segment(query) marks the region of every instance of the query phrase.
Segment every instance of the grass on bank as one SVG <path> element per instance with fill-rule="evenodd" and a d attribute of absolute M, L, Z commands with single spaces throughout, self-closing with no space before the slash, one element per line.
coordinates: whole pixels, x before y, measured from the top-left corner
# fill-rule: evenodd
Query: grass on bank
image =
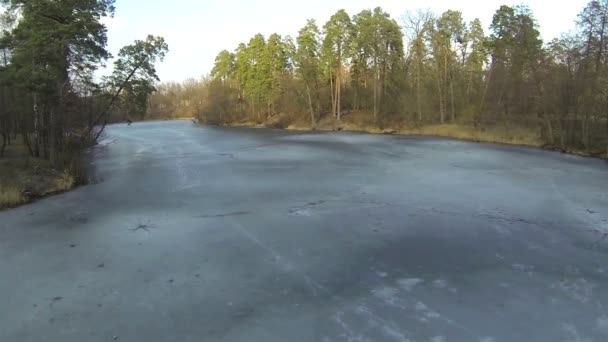
<path fill-rule="evenodd" d="M 537 130 L 521 127 L 513 126 L 508 129 L 503 125 L 498 125 L 491 127 L 476 128 L 470 125 L 460 124 L 438 124 L 418 126 L 411 126 L 401 122 L 386 124 L 387 128 L 380 128 L 374 122 L 372 117 L 369 113 L 361 112 L 353 112 L 345 115 L 340 123 L 335 123 L 332 118 L 325 117 L 318 122 L 316 129 L 323 131 L 334 130 L 339 130 L 380 134 L 389 134 L 414 135 L 443 137 L 474 141 L 532 146 L 539 147 L 543 145 Z M 290 124 L 285 128 L 296 130 L 309 130 L 311 126 L 309 122 L 298 121 Z"/>
<path fill-rule="evenodd" d="M 72 173 L 67 169 L 66 168 L 59 176 L 55 181 L 55 192 L 60 192 L 67 191 L 73 188 L 76 184 L 76 180 Z"/>
<path fill-rule="evenodd" d="M 0 208 L 7 208 L 17 206 L 26 202 L 26 199 L 24 195 L 22 190 L 15 186 L 5 185 L 0 185 Z"/>
<path fill-rule="evenodd" d="M 405 134 L 412 134 L 445 137 L 483 142 L 534 146 L 539 147 L 543 145 L 537 132 L 533 129 L 518 127 L 512 127 L 507 130 L 504 126 L 479 129 L 470 126 L 455 124 L 445 124 L 441 125 L 432 125 L 426 126 L 416 129 L 401 129 L 398 133 Z"/>
<path fill-rule="evenodd" d="M 530 128 L 511 123 L 508 129 L 502 122 L 491 125 L 487 124 L 476 128 L 472 124 L 458 123 L 434 124 L 420 125 L 410 122 L 406 122 L 403 117 L 397 117 L 392 121 L 384 123 L 384 129 L 374 121 L 372 113 L 361 111 L 343 112 L 342 120 L 338 123 L 330 114 L 325 114 L 316 124 L 314 129 L 321 131 L 342 131 L 363 132 L 375 134 L 392 134 L 430 136 L 450 138 L 470 141 L 516 145 L 536 147 L 559 151 L 561 150 L 559 146 L 548 144 L 541 139 L 539 128 Z M 237 127 L 261 127 L 299 131 L 307 131 L 312 130 L 311 122 L 306 115 L 293 116 L 280 114 L 271 117 L 263 122 L 247 120 L 228 122 L 223 125 Z M 604 144 L 600 143 L 592 149 L 586 150 L 570 148 L 563 152 L 581 156 L 608 159 L 608 140 Z M 199 119 L 193 120 L 197 123 L 207 124 L 207 121 Z"/>
<path fill-rule="evenodd" d="M 554 150 L 560 150 L 559 146 L 551 145 L 542 140 L 539 129 L 526 127 L 512 123 L 508 128 L 502 123 L 491 125 L 487 124 L 476 128 L 472 124 L 458 123 L 433 124 L 421 125 L 413 124 L 401 118 L 385 123 L 383 128 L 374 122 L 372 113 L 360 111 L 343 113 L 341 122 L 336 122 L 331 115 L 324 115 L 316 124 L 315 129 L 321 131 L 335 131 L 339 130 L 357 132 L 363 132 L 375 134 L 390 134 L 444 137 L 470 141 L 539 147 Z M 295 119 L 290 119 L 290 116 L 282 115 L 276 115 L 263 123 L 246 121 L 231 123 L 227 126 L 266 127 L 302 131 L 311 130 L 312 126 L 304 114 Z M 565 153 L 583 156 L 608 159 L 608 140 L 603 149 L 601 143 L 589 150 L 584 150 L 569 148 Z"/>
<path fill-rule="evenodd" d="M 34 158 L 30 156 L 25 148 L 20 141 L 16 141 L 11 145 L 7 146 L 4 157 L 0 158 L 0 209 L 10 208 L 15 207 L 52 194 L 64 192 L 74 188 L 77 184 L 76 178 L 70 170 L 58 171 L 52 168 L 49 162 L 41 158 Z"/>

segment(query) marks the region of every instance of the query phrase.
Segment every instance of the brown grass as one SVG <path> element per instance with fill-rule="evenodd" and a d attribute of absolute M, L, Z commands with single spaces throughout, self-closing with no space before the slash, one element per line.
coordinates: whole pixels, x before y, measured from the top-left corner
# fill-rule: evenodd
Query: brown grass
<path fill-rule="evenodd" d="M 470 141 L 541 147 L 546 145 L 541 139 L 538 129 L 528 128 L 512 125 L 508 129 L 503 124 L 499 124 L 477 128 L 470 124 L 456 123 L 452 124 L 408 125 L 404 118 L 395 117 L 392 122 L 385 122 L 382 129 L 375 123 L 371 113 L 363 111 L 343 112 L 342 121 L 338 122 L 329 114 L 325 114 L 317 123 L 316 129 L 320 131 L 342 131 L 364 132 L 376 134 L 391 134 L 414 135 L 444 137 Z M 307 116 L 302 114 L 293 119 L 285 128 L 289 130 L 304 131 L 312 129 Z M 568 153 L 584 156 L 602 157 L 608 159 L 608 146 L 606 152 L 602 150 L 600 154 L 568 149 Z M 277 127 L 272 121 L 265 125 L 243 121 L 242 122 L 229 124 L 229 126 L 270 127 Z"/>
<path fill-rule="evenodd" d="M 542 146 L 543 144 L 536 130 L 527 128 L 513 126 L 507 130 L 505 126 L 499 125 L 491 127 L 477 128 L 470 125 L 460 124 L 444 124 L 426 125 L 418 127 L 413 127 L 397 124 L 385 124 L 385 128 L 380 128 L 374 122 L 371 114 L 364 112 L 353 112 L 344 116 L 342 122 L 336 123 L 332 118 L 327 116 L 319 122 L 318 129 L 323 130 L 340 130 L 381 134 L 391 133 L 394 134 L 432 136 L 452 138 L 464 140 L 509 144 L 533 146 Z M 300 124 L 297 129 L 304 128 Z"/>
<path fill-rule="evenodd" d="M 504 126 L 479 129 L 470 126 L 455 124 L 444 124 L 442 125 L 435 125 L 423 126 L 419 128 L 405 128 L 398 131 L 401 134 L 410 134 L 445 137 L 483 142 L 487 142 L 509 144 L 533 146 L 542 146 L 542 142 L 536 131 L 528 128 L 512 127 L 507 130 Z"/>
<path fill-rule="evenodd" d="M 66 168 L 59 176 L 55 181 L 55 190 L 50 192 L 61 192 L 69 190 L 73 188 L 76 184 L 76 180 L 72 173 L 68 170 Z"/>
<path fill-rule="evenodd" d="M 48 161 L 40 158 L 34 158 L 30 157 L 25 149 L 20 144 L 12 144 L 7 150 L 6 156 L 0 159 L 0 209 L 13 207 L 53 194 L 67 191 L 73 188 L 77 185 L 76 178 L 71 170 L 65 170 L 61 172 L 53 169 Z"/>
<path fill-rule="evenodd" d="M 22 192 L 19 188 L 15 186 L 6 185 L 0 185 L 0 208 L 8 208 L 16 206 L 25 203 L 26 199 Z"/>

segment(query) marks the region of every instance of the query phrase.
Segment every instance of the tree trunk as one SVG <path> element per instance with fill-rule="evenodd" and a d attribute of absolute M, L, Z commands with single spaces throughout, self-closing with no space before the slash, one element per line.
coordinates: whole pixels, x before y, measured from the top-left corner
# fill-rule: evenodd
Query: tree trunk
<path fill-rule="evenodd" d="M 569 125 L 569 143 L 571 144 L 575 142 L 576 140 L 576 127 L 578 119 L 578 100 L 576 100 L 577 102 L 575 106 L 572 119 L 569 119 L 568 123 Z"/>
<path fill-rule="evenodd" d="M 498 102 L 497 108 L 500 110 L 501 105 L 503 107 L 502 114 L 503 119 L 503 123 L 508 133 L 509 130 L 509 124 L 508 120 L 509 114 L 509 94 L 506 94 L 507 99 L 503 102 L 505 95 L 506 91 L 507 80 L 508 76 L 504 76 L 504 80 L 502 86 L 499 97 Z"/>
<path fill-rule="evenodd" d="M 38 111 L 37 95 L 35 92 L 33 95 L 33 101 L 34 123 L 34 131 L 35 157 L 40 157 L 41 132 L 40 125 L 40 114 Z"/>
<path fill-rule="evenodd" d="M 451 106 L 451 121 L 454 122 L 455 122 L 455 108 L 454 91 L 453 80 L 451 77 L 450 82 L 450 88 Z"/>
<path fill-rule="evenodd" d="M 440 122 L 442 124 L 443 124 L 445 120 L 444 107 L 444 103 L 442 94 L 442 90 L 441 81 L 440 77 L 437 77 L 438 98 L 439 102 Z"/>
<path fill-rule="evenodd" d="M 265 121 L 267 122 L 269 118 L 273 116 L 272 111 L 272 107 L 271 102 L 268 102 L 267 105 L 267 110 L 265 116 Z"/>
<path fill-rule="evenodd" d="M 508 134 L 509 130 L 509 119 L 508 121 L 509 113 L 509 108 L 508 101 L 504 101 L 504 105 L 503 102 L 503 93 L 500 94 L 498 101 L 498 108 L 500 109 L 501 105 L 503 107 L 501 111 L 503 120 L 503 124 Z"/>
<path fill-rule="evenodd" d="M 473 72 L 472 68 L 469 68 L 468 72 L 466 72 L 468 78 L 467 81 L 467 87 L 466 91 L 467 97 L 466 96 L 467 104 L 470 104 L 472 99 L 471 95 L 472 89 L 473 76 Z"/>
<path fill-rule="evenodd" d="M 311 129 L 314 130 L 316 129 L 315 115 L 313 106 L 310 88 L 308 84 L 306 84 L 307 94 L 308 101 L 311 119 Z"/>
<path fill-rule="evenodd" d="M 318 113 L 319 118 L 320 118 L 321 110 L 321 100 L 319 82 L 317 77 L 315 77 L 315 85 L 314 89 L 315 101 L 315 112 Z"/>
<path fill-rule="evenodd" d="M 417 70 L 417 79 L 416 83 L 417 91 L 416 89 L 417 95 L 416 93 L 417 100 L 418 114 L 418 118 L 419 122 L 422 122 L 423 118 L 422 106 L 421 99 L 421 63 L 418 63 Z"/>
<path fill-rule="evenodd" d="M 20 125 L 18 120 L 16 118 L 13 123 L 13 130 L 14 128 L 13 135 L 13 140 L 16 141 L 17 139 L 18 130 L 20 129 L 22 125 Z"/>
<path fill-rule="evenodd" d="M 2 146 L 0 146 L 0 157 L 1 159 L 4 155 L 7 143 L 7 135 L 6 133 L 2 133 Z"/>
<path fill-rule="evenodd" d="M 476 128 L 480 125 L 483 118 L 483 112 L 486 99 L 489 88 L 490 82 L 491 82 L 494 70 L 494 66 L 492 64 L 489 69 L 485 84 L 482 97 L 479 105 L 479 109 L 475 119 L 475 126 Z"/>
<path fill-rule="evenodd" d="M 605 44 L 604 39 L 605 41 L 605 34 L 606 18 L 602 18 L 601 28 L 599 34 L 600 38 L 598 44 L 599 47 L 596 58 L 596 69 L 595 67 L 596 74 L 598 74 L 602 65 L 603 55 L 603 51 Z"/>
<path fill-rule="evenodd" d="M 358 107 L 358 102 L 359 86 L 357 81 L 356 78 L 353 78 L 352 89 L 352 105 L 354 109 L 357 109 Z"/>
<path fill-rule="evenodd" d="M 336 99 L 335 94 L 336 96 L 336 90 L 334 86 L 333 77 L 331 71 L 329 72 L 330 80 L 330 90 L 332 106 L 331 113 L 332 117 L 335 118 L 336 116 Z"/>
<path fill-rule="evenodd" d="M 28 133 L 27 133 L 24 128 L 22 131 L 22 136 L 25 147 L 26 146 L 30 156 L 34 157 L 34 152 L 32 148 Z"/>
<path fill-rule="evenodd" d="M 448 109 L 447 109 L 448 87 L 448 82 L 450 82 L 450 87 L 451 85 L 451 80 L 449 79 L 449 75 L 448 71 L 449 67 L 448 58 L 448 53 L 447 48 L 444 54 L 444 65 L 443 86 L 445 87 L 444 92 L 444 117 Z M 453 99 L 452 97 L 452 101 L 451 105 L 453 109 Z M 453 120 L 454 113 L 451 114 Z"/>
<path fill-rule="evenodd" d="M 532 74 L 534 77 L 534 83 L 536 87 L 538 94 L 538 101 L 540 101 L 541 111 L 541 117 L 539 118 L 542 122 L 538 123 L 540 127 L 544 124 L 546 131 L 546 140 L 550 145 L 554 145 L 555 140 L 551 118 L 549 117 L 549 113 L 547 109 L 546 101 L 545 96 L 545 91 L 541 77 L 536 67 L 532 67 Z M 543 129 L 541 127 L 541 132 L 542 134 Z M 541 134 L 541 139 L 544 135 Z"/>
<path fill-rule="evenodd" d="M 388 64 L 386 60 L 385 59 L 383 66 L 384 67 L 382 81 L 383 88 L 383 92 L 381 98 L 382 101 L 386 101 L 386 99 L 388 91 L 388 80 L 387 82 L 388 76 Z M 383 107 L 383 112 L 385 112 L 386 106 Z"/>
<path fill-rule="evenodd" d="M 508 133 L 510 129 L 510 109 L 509 105 L 507 101 L 505 101 L 504 108 L 503 117 L 504 123 L 503 121 L 506 130 L 507 132 Z"/>
<path fill-rule="evenodd" d="M 554 135 L 551 119 L 550 121 L 550 119 L 545 112 L 543 115 L 543 120 L 545 124 L 547 131 L 547 136 L 548 140 L 547 141 L 550 145 L 554 145 L 554 140 L 555 142 Z"/>
<path fill-rule="evenodd" d="M 341 61 L 339 61 L 336 76 L 336 117 L 337 121 L 341 121 L 341 87 L 342 83 L 341 76 Z"/>
<path fill-rule="evenodd" d="M 147 56 L 137 63 L 137 64 L 127 77 L 122 83 L 118 90 L 114 94 L 104 111 L 99 114 L 89 127 L 87 137 L 92 133 L 94 128 L 99 124 L 101 119 L 102 119 L 106 116 L 125 87 L 130 80 L 148 58 Z M 95 136 L 92 141 L 96 142 L 104 130 L 107 124 L 107 120 L 105 118 L 102 126 Z"/>
<path fill-rule="evenodd" d="M 589 116 L 588 111 L 586 111 L 584 117 L 581 127 L 582 137 L 581 136 L 582 141 L 581 142 L 587 152 L 589 149 L 589 132 L 588 128 Z"/>
<path fill-rule="evenodd" d="M 59 166 L 60 162 L 60 148 L 59 144 L 60 144 L 57 133 L 58 129 L 58 122 L 56 113 L 52 110 L 50 114 L 49 139 L 49 160 L 51 164 L 55 168 Z"/>
<path fill-rule="evenodd" d="M 606 120 L 605 124 L 606 128 L 605 126 L 606 135 L 608 138 L 608 111 L 606 114 L 605 122 Z"/>
<path fill-rule="evenodd" d="M 70 84 L 68 69 L 69 67 L 69 55 L 70 53 L 68 44 L 62 43 L 58 51 L 61 57 L 60 64 L 61 65 L 60 72 L 57 79 L 55 92 L 57 99 L 53 101 L 50 114 L 50 145 L 50 163 L 56 168 L 63 166 L 65 150 L 64 135 L 65 127 L 66 103 L 66 99 L 69 94 Z"/>
<path fill-rule="evenodd" d="M 374 100 L 373 109 L 374 123 L 377 123 L 378 105 L 378 89 L 379 73 L 379 69 L 377 61 L 375 62 L 376 66 L 376 70 L 374 80 L 374 95 L 373 102 Z"/>

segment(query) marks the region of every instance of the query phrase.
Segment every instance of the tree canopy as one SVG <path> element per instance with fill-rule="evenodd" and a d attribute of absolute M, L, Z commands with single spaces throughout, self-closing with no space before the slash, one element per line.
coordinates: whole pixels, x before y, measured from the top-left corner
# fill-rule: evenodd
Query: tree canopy
<path fill-rule="evenodd" d="M 451 10 L 438 14 L 420 11 L 407 13 L 399 23 L 381 8 L 366 9 L 352 16 L 340 9 L 322 25 L 313 20 L 307 21 L 294 40 L 275 34 L 268 37 L 258 34 L 232 52 L 225 50 L 218 55 L 210 78 L 199 81 L 200 95 L 192 94 L 188 102 L 197 106 L 185 110 L 204 120 L 219 123 L 242 122 L 284 126 L 293 123 L 314 128 L 322 122 L 332 122 L 334 128 L 348 124 L 360 127 L 391 128 L 395 130 L 442 125 L 473 128 L 480 135 L 487 131 L 502 131 L 508 141 L 523 139 L 562 150 L 581 150 L 593 154 L 605 154 L 608 141 L 608 66 L 606 30 L 608 19 L 608 2 L 592 0 L 581 10 L 575 31 L 551 42 L 542 42 L 538 24 L 531 10 L 524 5 L 502 6 L 496 10 L 490 26 L 486 29 L 478 18 L 467 23 L 462 12 Z M 341 123 L 346 114 L 350 123 Z M 162 93 L 163 98 L 169 101 L 168 94 Z M 218 121 L 219 107 L 223 118 Z"/>
<path fill-rule="evenodd" d="M 137 41 L 132 45 L 122 48 L 114 65 L 114 73 L 102 84 L 94 74 L 111 56 L 107 49 L 107 29 L 101 19 L 115 14 L 114 0 L 0 0 L 4 10 L 0 17 L 1 33 L 0 40 L 1 59 L 0 68 L 0 132 L 3 137 L 2 153 L 11 136 L 19 133 L 32 156 L 48 158 L 57 168 L 63 166 L 75 152 L 98 137 L 107 121 L 115 103 L 120 102 L 131 112 L 145 114 L 147 103 L 147 96 L 155 90 L 154 85 L 158 80 L 154 66 L 157 61 L 162 59 L 169 48 L 162 38 L 149 36 L 145 41 Z"/>

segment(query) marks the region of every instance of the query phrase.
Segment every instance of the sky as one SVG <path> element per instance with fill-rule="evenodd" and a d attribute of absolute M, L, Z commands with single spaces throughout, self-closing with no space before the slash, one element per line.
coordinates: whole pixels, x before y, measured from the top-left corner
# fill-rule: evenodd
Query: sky
<path fill-rule="evenodd" d="M 109 50 L 116 56 L 120 48 L 150 34 L 163 36 L 169 45 L 169 53 L 163 62 L 156 67 L 162 82 L 175 81 L 180 82 L 189 78 L 199 78 L 211 71 L 216 54 L 224 49 L 232 51 L 242 42 L 246 42 L 258 32 L 267 36 L 275 32 L 284 36 L 289 35 L 295 38 L 299 29 L 305 25 L 307 19 L 316 19 L 320 27 L 338 10 L 344 8 L 351 16 L 363 10 L 380 6 L 399 22 L 407 10 L 428 9 L 439 14 L 449 9 L 461 11 L 465 20 L 481 19 L 487 32 L 494 13 L 502 5 L 513 5 L 524 4 L 531 8 L 538 22 L 543 40 L 548 41 L 573 29 L 577 15 L 589 0 L 530 0 L 524 1 L 494 0 L 306 0 L 289 1 L 285 0 L 149 0 L 143 1 L 117 0 L 115 18 L 103 18 L 108 27 Z"/>

